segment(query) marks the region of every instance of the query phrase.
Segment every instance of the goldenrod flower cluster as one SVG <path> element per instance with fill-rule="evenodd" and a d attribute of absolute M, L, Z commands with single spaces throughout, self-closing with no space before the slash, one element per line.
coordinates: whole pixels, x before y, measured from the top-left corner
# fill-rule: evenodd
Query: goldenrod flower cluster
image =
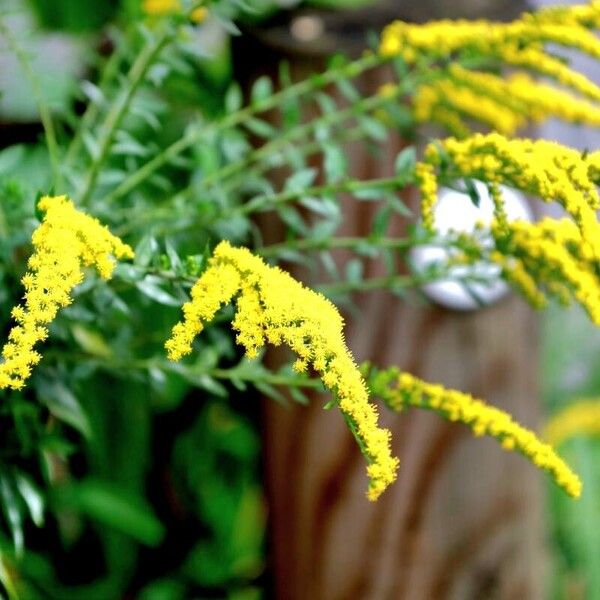
<path fill-rule="evenodd" d="M 326 298 L 307 288 L 280 269 L 269 265 L 245 248 L 235 248 L 225 241 L 217 245 L 206 270 L 192 288 L 191 300 L 183 306 L 184 320 L 174 326 L 171 338 L 165 344 L 170 359 L 177 360 L 190 352 L 193 339 L 214 316 L 219 307 L 235 298 L 236 315 L 232 325 L 237 332 L 237 340 L 245 349 L 248 357 L 255 357 L 259 349 L 267 343 L 287 345 L 299 356 L 294 366 L 299 373 L 311 367 L 319 374 L 325 386 L 333 392 L 341 409 L 369 462 L 367 470 L 370 480 L 368 498 L 374 501 L 396 477 L 398 460 L 391 455 L 389 431 L 378 427 L 377 411 L 369 402 L 365 383 L 344 341 L 343 320 L 335 307 Z"/>
<path fill-rule="evenodd" d="M 156 16 L 161 16 L 175 13 L 182 10 L 181 0 L 143 0 L 142 7 L 143 10 L 146 14 Z"/>
<path fill-rule="evenodd" d="M 83 267 L 94 266 L 105 280 L 111 277 L 114 267 L 112 256 L 119 258 L 133 258 L 133 251 L 118 238 L 113 235 L 95 219 L 76 210 L 71 201 L 64 196 L 54 197 L 45 196 L 39 201 L 38 208 L 45 213 L 42 223 L 34 232 L 32 241 L 35 251 L 28 261 L 28 271 L 22 279 L 25 290 L 24 305 L 15 307 L 11 313 L 18 324 L 12 328 L 2 352 L 4 361 L 0 366 L 0 388 L 21 389 L 32 368 L 42 357 L 34 349 L 35 344 L 44 340 L 48 334 L 46 325 L 54 319 L 59 309 L 71 303 L 71 292 L 83 279 Z"/>
<path fill-rule="evenodd" d="M 574 437 L 582 435 L 596 435 L 600 433 L 600 400 L 596 399 L 581 400 L 574 403 L 552 416 L 546 425 L 543 431 L 543 436 L 548 442 L 554 446 L 559 446 L 567 440 Z"/>
<path fill-rule="evenodd" d="M 420 122 L 438 121 L 457 137 L 466 137 L 470 130 L 463 118 L 476 120 L 505 135 L 511 135 L 529 123 L 538 123 L 550 117 L 557 117 L 567 122 L 588 124 L 594 126 L 600 126 L 600 107 L 593 103 L 577 97 L 566 91 L 544 83 L 538 83 L 525 73 L 514 74 L 506 78 L 493 74 L 468 70 L 457 64 L 451 64 L 447 69 L 447 76 L 418 88 L 413 99 L 415 119 Z"/>
<path fill-rule="evenodd" d="M 547 202 L 558 202 L 573 219 L 581 232 L 580 251 L 600 259 L 600 228 L 595 212 L 600 206 L 600 199 L 594 182 L 591 177 L 592 173 L 589 162 L 579 151 L 545 140 L 509 139 L 497 133 L 485 134 L 476 134 L 464 140 L 449 138 L 428 145 L 425 151 L 423 163 L 434 167 L 446 181 L 464 177 L 487 181 L 493 186 L 504 184 L 534 195 Z M 432 192 L 432 185 L 427 178 L 425 186 L 422 182 L 422 210 L 424 215 L 430 215 L 437 197 Z M 432 231 L 431 220 L 428 216 L 425 225 Z M 417 166 L 417 179 L 419 174 L 425 167 Z M 497 219 L 502 216 L 496 213 Z"/>
<path fill-rule="evenodd" d="M 183 13 L 184 7 L 181 0 L 143 0 L 142 7 L 145 14 L 152 16 L 163 16 Z M 208 9 L 202 6 L 198 6 L 189 13 L 189 19 L 194 23 L 202 23 L 208 15 Z"/>
<path fill-rule="evenodd" d="M 379 372 L 373 370 L 367 378 L 372 393 L 382 399 L 391 410 L 399 412 L 406 407 L 416 407 L 434 411 L 449 421 L 460 422 L 468 426 L 476 436 L 488 435 L 500 441 L 503 448 L 520 452 L 536 466 L 550 474 L 556 482 L 561 487 L 571 496 L 576 497 L 580 496 L 582 485 L 580 479 L 558 455 L 550 445 L 543 442 L 531 431 L 516 423 L 508 413 L 490 406 L 468 394 L 425 382 L 409 374 L 401 372 L 393 367 Z"/>
<path fill-rule="evenodd" d="M 538 286 L 543 287 L 547 294 L 556 298 L 563 304 L 568 304 L 572 295 L 587 312 L 594 323 L 600 326 L 600 280 L 597 269 L 597 262 L 589 251 L 589 247 L 582 243 L 582 237 L 576 225 L 568 219 L 554 219 L 546 218 L 538 223 L 514 222 L 508 224 L 504 233 L 498 232 L 496 223 L 492 225 L 492 232 L 496 240 L 497 247 L 502 249 L 502 254 L 498 251 L 493 252 L 491 258 L 503 266 L 506 279 L 516 285 L 535 307 L 544 306 L 544 295 Z"/>
<path fill-rule="evenodd" d="M 512 134 L 521 126 L 553 116 L 572 122 L 600 125 L 600 107 L 579 97 L 584 96 L 596 101 L 600 99 L 600 87 L 560 59 L 548 54 L 545 49 L 546 43 L 578 50 L 595 58 L 600 58 L 600 42 L 591 30 L 600 27 L 600 3 L 545 10 L 523 15 L 509 24 L 488 21 L 446 20 L 417 24 L 396 21 L 386 27 L 382 33 L 379 50 L 383 57 L 401 56 L 408 64 L 416 64 L 420 58 L 435 64 L 437 75 L 434 81 L 417 87 L 413 102 L 416 121 L 424 122 L 435 121 L 442 123 L 454 136 L 465 137 L 470 130 L 464 119 L 480 121 L 499 133 Z M 484 69 L 491 67 L 497 71 L 506 65 L 519 70 L 507 79 Z M 528 73 L 536 73 L 554 80 L 560 87 L 535 82 Z"/>

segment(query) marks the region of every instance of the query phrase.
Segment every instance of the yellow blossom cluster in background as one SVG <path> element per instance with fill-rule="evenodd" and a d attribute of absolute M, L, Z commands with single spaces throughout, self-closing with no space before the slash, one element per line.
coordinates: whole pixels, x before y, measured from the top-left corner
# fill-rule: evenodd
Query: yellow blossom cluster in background
<path fill-rule="evenodd" d="M 537 223 L 517 222 L 508 223 L 507 231 L 499 234 L 496 229 L 496 223 L 491 226 L 498 247 L 502 247 L 502 254 L 497 249 L 492 256 L 492 260 L 499 263 L 504 262 L 506 279 L 514 284 L 534 306 L 541 307 L 545 305 L 544 295 L 540 287 L 549 295 L 554 297 L 562 304 L 569 304 L 571 296 L 580 303 L 595 324 L 600 325 L 600 280 L 597 269 L 597 262 L 582 239 L 579 229 L 571 220 L 546 218 Z"/>
<path fill-rule="evenodd" d="M 468 256 L 459 257 L 463 262 L 488 260 L 499 265 L 503 275 L 536 309 L 545 306 L 547 295 L 566 305 L 574 298 L 587 312 L 594 323 L 600 325 L 600 278 L 597 267 L 600 256 L 600 227 L 596 215 L 600 202 L 595 182 L 598 175 L 598 153 L 587 156 L 576 150 L 545 140 L 508 139 L 498 133 L 476 134 L 463 140 L 451 138 L 432 143 L 426 148 L 423 161 L 417 164 L 415 175 L 422 194 L 422 216 L 424 228 L 435 233 L 433 213 L 437 197 L 438 180 L 451 181 L 465 177 L 486 181 L 494 204 L 495 219 L 489 227 L 493 249 L 482 243 L 479 255 L 470 248 Z M 572 218 L 546 218 L 536 223 L 517 221 L 508 223 L 504 210 L 499 184 L 504 184 L 534 195 L 548 202 L 558 202 Z"/>
<path fill-rule="evenodd" d="M 145 14 L 152 16 L 163 16 L 183 13 L 184 7 L 181 0 L 143 0 L 142 9 Z M 208 9 L 203 6 L 194 7 L 189 14 L 189 19 L 194 23 L 202 23 L 208 15 Z"/>
<path fill-rule="evenodd" d="M 519 129 L 531 123 L 538 123 L 550 117 L 556 117 L 566 122 L 600 126 L 600 106 L 548 84 L 537 82 L 525 73 L 514 74 L 505 78 L 491 73 L 471 71 L 453 63 L 447 70 L 447 76 L 433 83 L 418 87 L 413 100 L 415 118 L 419 122 L 425 123 L 434 121 L 443 124 L 456 137 L 466 137 L 471 131 L 464 119 L 467 118 L 485 124 L 493 130 L 506 135 L 512 135 Z"/>
<path fill-rule="evenodd" d="M 476 436 L 488 435 L 500 441 L 503 448 L 520 452 L 536 466 L 549 473 L 560 487 L 573 497 L 580 497 L 582 485 L 580 479 L 556 453 L 551 445 L 543 442 L 531 431 L 516 423 L 508 413 L 490 406 L 468 394 L 423 381 L 394 367 L 379 371 L 372 369 L 367 365 L 365 369 L 369 388 L 374 395 L 382 399 L 391 410 L 399 412 L 408 407 L 415 407 L 434 411 L 449 421 L 462 423 L 468 426 Z"/>
<path fill-rule="evenodd" d="M 453 135 L 463 138 L 469 134 L 471 121 L 479 122 L 500 133 L 512 135 L 522 126 L 556 116 L 564 121 L 600 126 L 600 108 L 593 101 L 600 101 L 600 87 L 589 79 L 546 51 L 545 45 L 550 43 L 557 47 L 576 49 L 594 58 L 600 58 L 600 42 L 591 30 L 600 26 L 600 2 L 595 1 L 588 5 L 544 10 L 526 14 L 509 24 L 482 20 L 446 20 L 417 24 L 395 21 L 385 28 L 381 37 L 379 51 L 383 57 L 401 56 L 408 64 L 417 64 L 420 59 L 426 59 L 437 73 L 434 81 L 417 86 L 412 102 L 415 119 L 419 122 L 439 122 Z M 553 83 L 540 83 L 531 78 L 532 73 L 549 78 Z M 508 65 L 513 73 L 505 78 L 501 72 Z"/>
<path fill-rule="evenodd" d="M 232 326 L 238 332 L 237 340 L 245 349 L 248 357 L 255 357 L 259 349 L 267 343 L 275 345 L 287 344 L 298 357 L 293 367 L 300 373 L 311 367 L 319 374 L 325 386 L 333 392 L 337 402 L 369 463 L 367 470 L 370 481 L 368 499 L 375 500 L 396 477 L 398 460 L 391 455 L 389 431 L 378 426 L 377 410 L 369 403 L 365 383 L 344 341 L 343 320 L 336 308 L 323 296 L 307 288 L 280 269 L 269 265 L 245 248 L 234 248 L 225 240 L 215 248 L 207 269 L 192 288 L 191 300 L 183 306 L 184 320 L 174 326 L 172 335 L 165 345 L 170 359 L 177 360 L 190 352 L 193 339 L 214 316 L 219 307 L 235 297 L 236 313 Z"/>
<path fill-rule="evenodd" d="M 54 319 L 59 309 L 71 303 L 71 292 L 83 279 L 83 267 L 94 266 L 105 280 L 111 277 L 115 264 L 112 258 L 133 258 L 133 251 L 118 238 L 113 235 L 95 219 L 78 211 L 66 196 L 52 197 L 45 196 L 39 201 L 38 208 L 45 213 L 42 223 L 34 232 L 32 241 L 35 251 L 28 261 L 28 270 L 22 280 L 25 291 L 24 304 L 13 309 L 12 315 L 18 324 L 12 328 L 2 351 L 3 362 L 0 366 L 0 388 L 21 389 L 32 368 L 42 357 L 33 347 L 48 336 L 47 324 Z"/>
<path fill-rule="evenodd" d="M 547 202 L 558 202 L 572 218 L 580 230 L 582 251 L 600 259 L 600 228 L 595 212 L 600 206 L 600 199 L 594 182 L 591 177 L 591 170 L 587 159 L 577 150 L 547 140 L 509 139 L 497 133 L 485 134 L 475 134 L 464 140 L 449 138 L 429 144 L 425 150 L 423 163 L 431 166 L 447 180 L 466 178 L 478 179 L 493 184 L 503 184 L 534 195 Z M 422 186 L 422 210 L 425 215 L 430 214 L 437 199 L 437 189 L 429 180 L 427 186 Z"/>
<path fill-rule="evenodd" d="M 600 400 L 596 399 L 582 399 L 570 405 L 553 415 L 544 428 L 543 433 L 543 437 L 551 444 L 555 446 L 559 446 L 567 440 L 578 436 L 595 435 L 600 434 Z"/>

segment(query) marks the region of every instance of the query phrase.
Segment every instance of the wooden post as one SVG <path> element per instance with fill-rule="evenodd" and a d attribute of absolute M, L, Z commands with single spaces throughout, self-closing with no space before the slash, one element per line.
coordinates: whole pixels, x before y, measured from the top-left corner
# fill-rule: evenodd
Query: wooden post
<path fill-rule="evenodd" d="M 324 398 L 315 398 L 309 407 L 285 406 L 265 401 L 263 427 L 265 479 L 269 501 L 270 549 L 274 597 L 287 600 L 407 600 L 516 598 L 529 600 L 543 597 L 543 560 L 540 474 L 520 456 L 503 452 L 494 440 L 473 438 L 466 428 L 414 410 L 396 416 L 381 409 L 382 423 L 393 431 L 394 450 L 401 460 L 399 480 L 374 504 L 366 500 L 365 462 L 338 412 L 323 410 Z M 474 313 L 462 314 L 423 304 L 411 305 L 383 291 L 358 298 L 361 314 L 347 323 L 347 342 L 359 361 L 368 359 L 379 366 L 396 365 L 422 378 L 472 393 L 508 411 L 530 427 L 538 425 L 537 330 L 535 317 L 525 303 L 514 296 Z M 286 24 L 279 24 L 271 31 L 260 31 L 258 46 L 242 51 L 264 73 L 285 54 Z M 403 143 L 396 139 L 386 146 L 383 157 L 373 157 L 357 146 L 351 154 L 353 176 L 369 178 L 393 173 L 393 159 Z M 295 41 L 286 49 L 297 74 L 318 69 L 317 54 L 331 52 L 335 36 L 326 35 L 303 54 Z M 372 215 L 370 206 L 352 201 L 344 203 L 343 235 L 365 235 Z M 485 16 L 506 8 L 507 2 L 453 2 L 454 8 L 472 17 Z M 414 19 L 438 17 L 442 4 L 428 1 L 407 4 Z M 328 27 L 354 31 L 343 18 L 333 15 L 323 19 Z M 352 22 L 373 23 L 374 10 L 352 15 Z M 509 2 L 512 14 L 500 13 L 508 19 L 523 9 L 519 2 Z M 362 86 L 377 86 L 377 74 L 361 80 Z M 401 17 L 396 4 L 393 16 L 388 3 L 384 20 Z M 376 275 L 378 266 L 373 263 L 369 275 Z M 465 11 L 467 3 L 482 10 Z"/>

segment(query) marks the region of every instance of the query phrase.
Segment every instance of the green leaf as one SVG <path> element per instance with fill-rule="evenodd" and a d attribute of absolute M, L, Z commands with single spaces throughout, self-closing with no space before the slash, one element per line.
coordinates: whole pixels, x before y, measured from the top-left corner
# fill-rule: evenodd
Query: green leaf
<path fill-rule="evenodd" d="M 287 400 L 285 396 L 278 389 L 272 385 L 263 381 L 255 381 L 254 385 L 260 392 L 269 398 L 274 400 L 282 404 L 286 404 Z"/>
<path fill-rule="evenodd" d="M 12 536 L 15 550 L 17 556 L 21 556 L 23 552 L 24 548 L 23 517 L 23 507 L 16 492 L 12 478 L 8 474 L 4 472 L 0 474 L 0 497 L 2 501 L 2 508 Z"/>
<path fill-rule="evenodd" d="M 228 113 L 232 113 L 238 111 L 242 107 L 243 101 L 243 97 L 242 93 L 241 88 L 237 82 L 235 82 L 230 85 L 225 95 L 225 108 Z"/>
<path fill-rule="evenodd" d="M 347 173 L 348 165 L 347 157 L 340 147 L 332 143 L 326 143 L 324 147 L 324 166 L 327 182 L 337 182 L 344 179 Z"/>
<path fill-rule="evenodd" d="M 136 495 L 129 491 L 109 482 L 89 478 L 79 482 L 74 482 L 55 488 L 51 500 L 56 508 L 74 510 L 133 538 L 146 545 L 157 546 L 164 537 L 165 529 L 154 513 L 150 505 L 141 497 Z"/>
<path fill-rule="evenodd" d="M 354 103 L 360 100 L 360 94 L 351 82 L 346 79 L 342 79 L 335 82 L 338 89 L 345 98 L 352 103 Z"/>
<path fill-rule="evenodd" d="M 85 327 L 78 323 L 76 323 L 71 326 L 71 332 L 74 338 L 81 348 L 87 353 L 96 356 L 104 358 L 110 357 L 113 353 L 111 348 L 99 332 L 93 330 Z"/>
<path fill-rule="evenodd" d="M 312 185 L 316 178 L 317 174 L 317 170 L 313 168 L 306 168 L 298 171 L 288 178 L 285 184 L 285 191 L 300 191 Z"/>
<path fill-rule="evenodd" d="M 43 496 L 31 479 L 23 473 L 17 473 L 15 476 L 15 481 L 17 488 L 29 511 L 32 520 L 37 527 L 42 527 L 44 523 L 44 512 L 45 504 Z"/>
<path fill-rule="evenodd" d="M 386 141 L 388 134 L 387 129 L 381 122 L 374 118 L 362 115 L 358 117 L 359 127 L 371 138 L 376 141 L 381 142 Z"/>
<path fill-rule="evenodd" d="M 353 283 L 357 283 L 361 281 L 363 276 L 363 261 L 356 259 L 351 259 L 346 265 L 346 281 Z"/>
<path fill-rule="evenodd" d="M 396 175 L 409 175 L 413 173 L 416 165 L 416 150 L 414 146 L 410 146 L 403 149 L 397 156 L 395 163 L 394 171 Z"/>
<path fill-rule="evenodd" d="M 249 118 L 244 120 L 244 124 L 251 132 L 260 137 L 269 139 L 275 137 L 278 131 L 269 123 L 263 120 L 255 118 Z"/>
<path fill-rule="evenodd" d="M 159 248 L 158 242 L 153 236 L 147 235 L 142 238 L 135 248 L 135 253 L 134 264 L 145 267 L 149 265 L 153 258 L 157 255 Z"/>
<path fill-rule="evenodd" d="M 377 237 L 381 237 L 385 234 L 388 228 L 392 214 L 392 208 L 389 206 L 384 206 L 378 210 L 373 220 L 371 231 L 373 236 Z"/>
<path fill-rule="evenodd" d="M 266 99 L 272 95 L 273 91 L 273 87 L 272 82 L 270 78 L 266 76 L 260 76 L 254 83 L 251 90 L 251 100 L 252 104 L 258 104 Z"/>
<path fill-rule="evenodd" d="M 69 424 L 87 438 L 91 437 L 91 428 L 89 420 L 78 399 L 68 387 L 59 378 L 40 378 L 37 388 L 38 398 L 47 407 L 51 414 L 61 421 Z"/>
<path fill-rule="evenodd" d="M 141 281 L 136 282 L 135 284 L 138 290 L 142 292 L 144 295 L 158 303 L 168 306 L 181 306 L 182 302 L 181 300 L 175 297 L 160 287 L 161 280 L 151 275 L 148 275 Z"/>
<path fill-rule="evenodd" d="M 278 208 L 278 214 L 285 224 L 289 226 L 292 231 L 303 236 L 306 236 L 309 230 L 303 218 L 297 210 L 291 206 L 282 206 Z"/>

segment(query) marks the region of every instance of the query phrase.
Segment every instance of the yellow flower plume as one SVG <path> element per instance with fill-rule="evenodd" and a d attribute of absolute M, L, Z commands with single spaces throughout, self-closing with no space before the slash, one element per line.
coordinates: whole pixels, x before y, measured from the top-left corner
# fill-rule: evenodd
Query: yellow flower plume
<path fill-rule="evenodd" d="M 480 20 L 442 20 L 419 24 L 394 21 L 383 30 L 378 51 L 383 58 L 401 56 L 408 65 L 418 65 L 423 60 L 433 64 L 429 71 L 436 73 L 435 81 L 417 85 L 413 100 L 414 117 L 419 122 L 439 122 L 457 137 L 466 137 L 470 129 L 466 121 L 478 121 L 503 134 L 512 135 L 519 127 L 554 116 L 569 122 L 600 125 L 600 109 L 595 103 L 584 100 L 582 96 L 595 101 L 600 100 L 600 86 L 546 50 L 547 44 L 568 49 L 575 49 L 596 59 L 600 58 L 600 41 L 592 31 L 600 27 L 600 1 L 585 5 L 555 8 L 528 13 L 509 23 Z M 514 74 L 503 78 L 501 71 L 507 65 Z M 550 81 L 539 83 L 530 77 L 534 73 Z"/>
<path fill-rule="evenodd" d="M 319 374 L 325 386 L 335 394 L 338 404 L 368 461 L 367 471 L 370 481 L 367 497 L 374 501 L 396 477 L 398 460 L 391 455 L 389 431 L 378 426 L 377 410 L 369 403 L 367 390 L 361 374 L 344 342 L 342 318 L 334 305 L 321 295 L 307 288 L 280 269 L 269 265 L 245 248 L 234 248 L 225 240 L 215 248 L 207 269 L 193 286 L 190 301 L 183 305 L 184 319 L 173 328 L 172 336 L 165 345 L 170 359 L 177 360 L 190 352 L 193 339 L 213 317 L 220 307 L 235 298 L 236 315 L 232 325 L 237 332 L 237 340 L 245 349 L 248 357 L 255 357 L 259 349 L 267 343 L 278 345 L 285 343 L 294 351 L 298 358 L 294 366 L 299 373 L 311 367 Z"/>
<path fill-rule="evenodd" d="M 143 0 L 142 7 L 143 11 L 148 15 L 157 16 L 162 16 L 176 13 L 182 10 L 182 5 L 180 0 Z"/>
<path fill-rule="evenodd" d="M 543 437 L 551 444 L 555 446 L 559 446 L 567 440 L 580 435 L 596 435 L 600 434 L 600 400 L 596 399 L 590 399 L 588 400 L 580 400 L 561 410 L 550 418 L 543 431 Z"/>
<path fill-rule="evenodd" d="M 462 119 L 467 118 L 485 124 L 493 130 L 506 135 L 512 135 L 520 128 L 530 123 L 538 123 L 550 117 L 556 117 L 566 122 L 600 126 L 600 106 L 546 83 L 537 82 L 524 72 L 505 77 L 490 73 L 467 70 L 458 64 L 451 64 L 447 69 L 447 75 L 432 83 L 418 87 L 413 100 L 415 120 L 423 123 L 436 121 L 447 127 L 456 137 L 467 137 L 469 128 L 451 120 L 445 115 L 452 114 L 463 123 Z"/>
<path fill-rule="evenodd" d="M 71 292 L 83 279 L 83 268 L 94 265 L 103 279 L 108 279 L 112 274 L 115 264 L 111 256 L 118 258 L 133 258 L 133 250 L 112 234 L 98 220 L 78 211 L 66 196 L 52 197 L 45 196 L 39 201 L 38 208 L 45 213 L 42 223 L 33 233 L 32 242 L 35 250 L 28 262 L 28 272 L 21 278 L 25 289 L 24 304 L 13 308 L 12 315 L 18 324 L 12 328 L 2 351 L 3 361 L 0 365 L 0 389 L 7 388 L 18 389 L 22 388 L 33 367 L 42 358 L 34 349 L 35 344 L 44 340 L 48 334 L 46 325 L 54 319 L 59 309 L 71 303 Z"/>
<path fill-rule="evenodd" d="M 580 73 L 573 70 L 560 60 L 546 53 L 544 44 L 550 43 L 572 49 L 578 50 L 595 58 L 600 58 L 600 42 L 590 30 L 598 27 L 600 20 L 600 3 L 595 2 L 585 8 L 587 18 L 582 17 L 583 11 L 577 11 L 578 7 L 574 7 L 569 19 L 569 8 L 560 15 L 542 11 L 539 16 L 526 14 L 511 23 L 502 23 L 483 20 L 444 20 L 418 24 L 396 21 L 388 25 L 382 33 L 378 52 L 384 57 L 401 56 L 407 63 L 412 64 L 422 57 L 439 58 L 445 61 L 461 52 L 467 55 L 496 59 L 505 64 L 526 69 L 551 78 L 558 83 L 594 100 L 600 99 L 600 87 Z"/>
<path fill-rule="evenodd" d="M 534 195 L 547 202 L 558 202 L 573 219 L 580 230 L 582 251 L 600 259 L 600 227 L 595 214 L 600 207 L 600 200 L 589 161 L 577 150 L 547 140 L 509 139 L 497 133 L 485 134 L 476 134 L 464 140 L 449 138 L 429 144 L 426 149 L 423 162 L 417 165 L 417 175 L 422 191 L 422 208 L 425 226 L 431 231 L 435 230 L 431 215 L 437 197 L 436 172 L 441 173 L 446 181 L 467 177 L 488 182 L 493 186 L 504 184 Z"/>
<path fill-rule="evenodd" d="M 500 441 L 504 449 L 518 451 L 531 461 L 534 465 L 550 474 L 558 485 L 570 496 L 580 497 L 582 486 L 581 480 L 557 454 L 551 445 L 544 443 L 531 431 L 516 423 L 508 413 L 490 406 L 468 394 L 423 381 L 394 367 L 382 371 L 372 370 L 366 365 L 368 384 L 374 396 L 380 397 L 391 410 L 399 412 L 408 407 L 416 407 L 433 411 L 450 421 L 463 423 L 471 429 L 475 436 L 489 435 Z"/>

